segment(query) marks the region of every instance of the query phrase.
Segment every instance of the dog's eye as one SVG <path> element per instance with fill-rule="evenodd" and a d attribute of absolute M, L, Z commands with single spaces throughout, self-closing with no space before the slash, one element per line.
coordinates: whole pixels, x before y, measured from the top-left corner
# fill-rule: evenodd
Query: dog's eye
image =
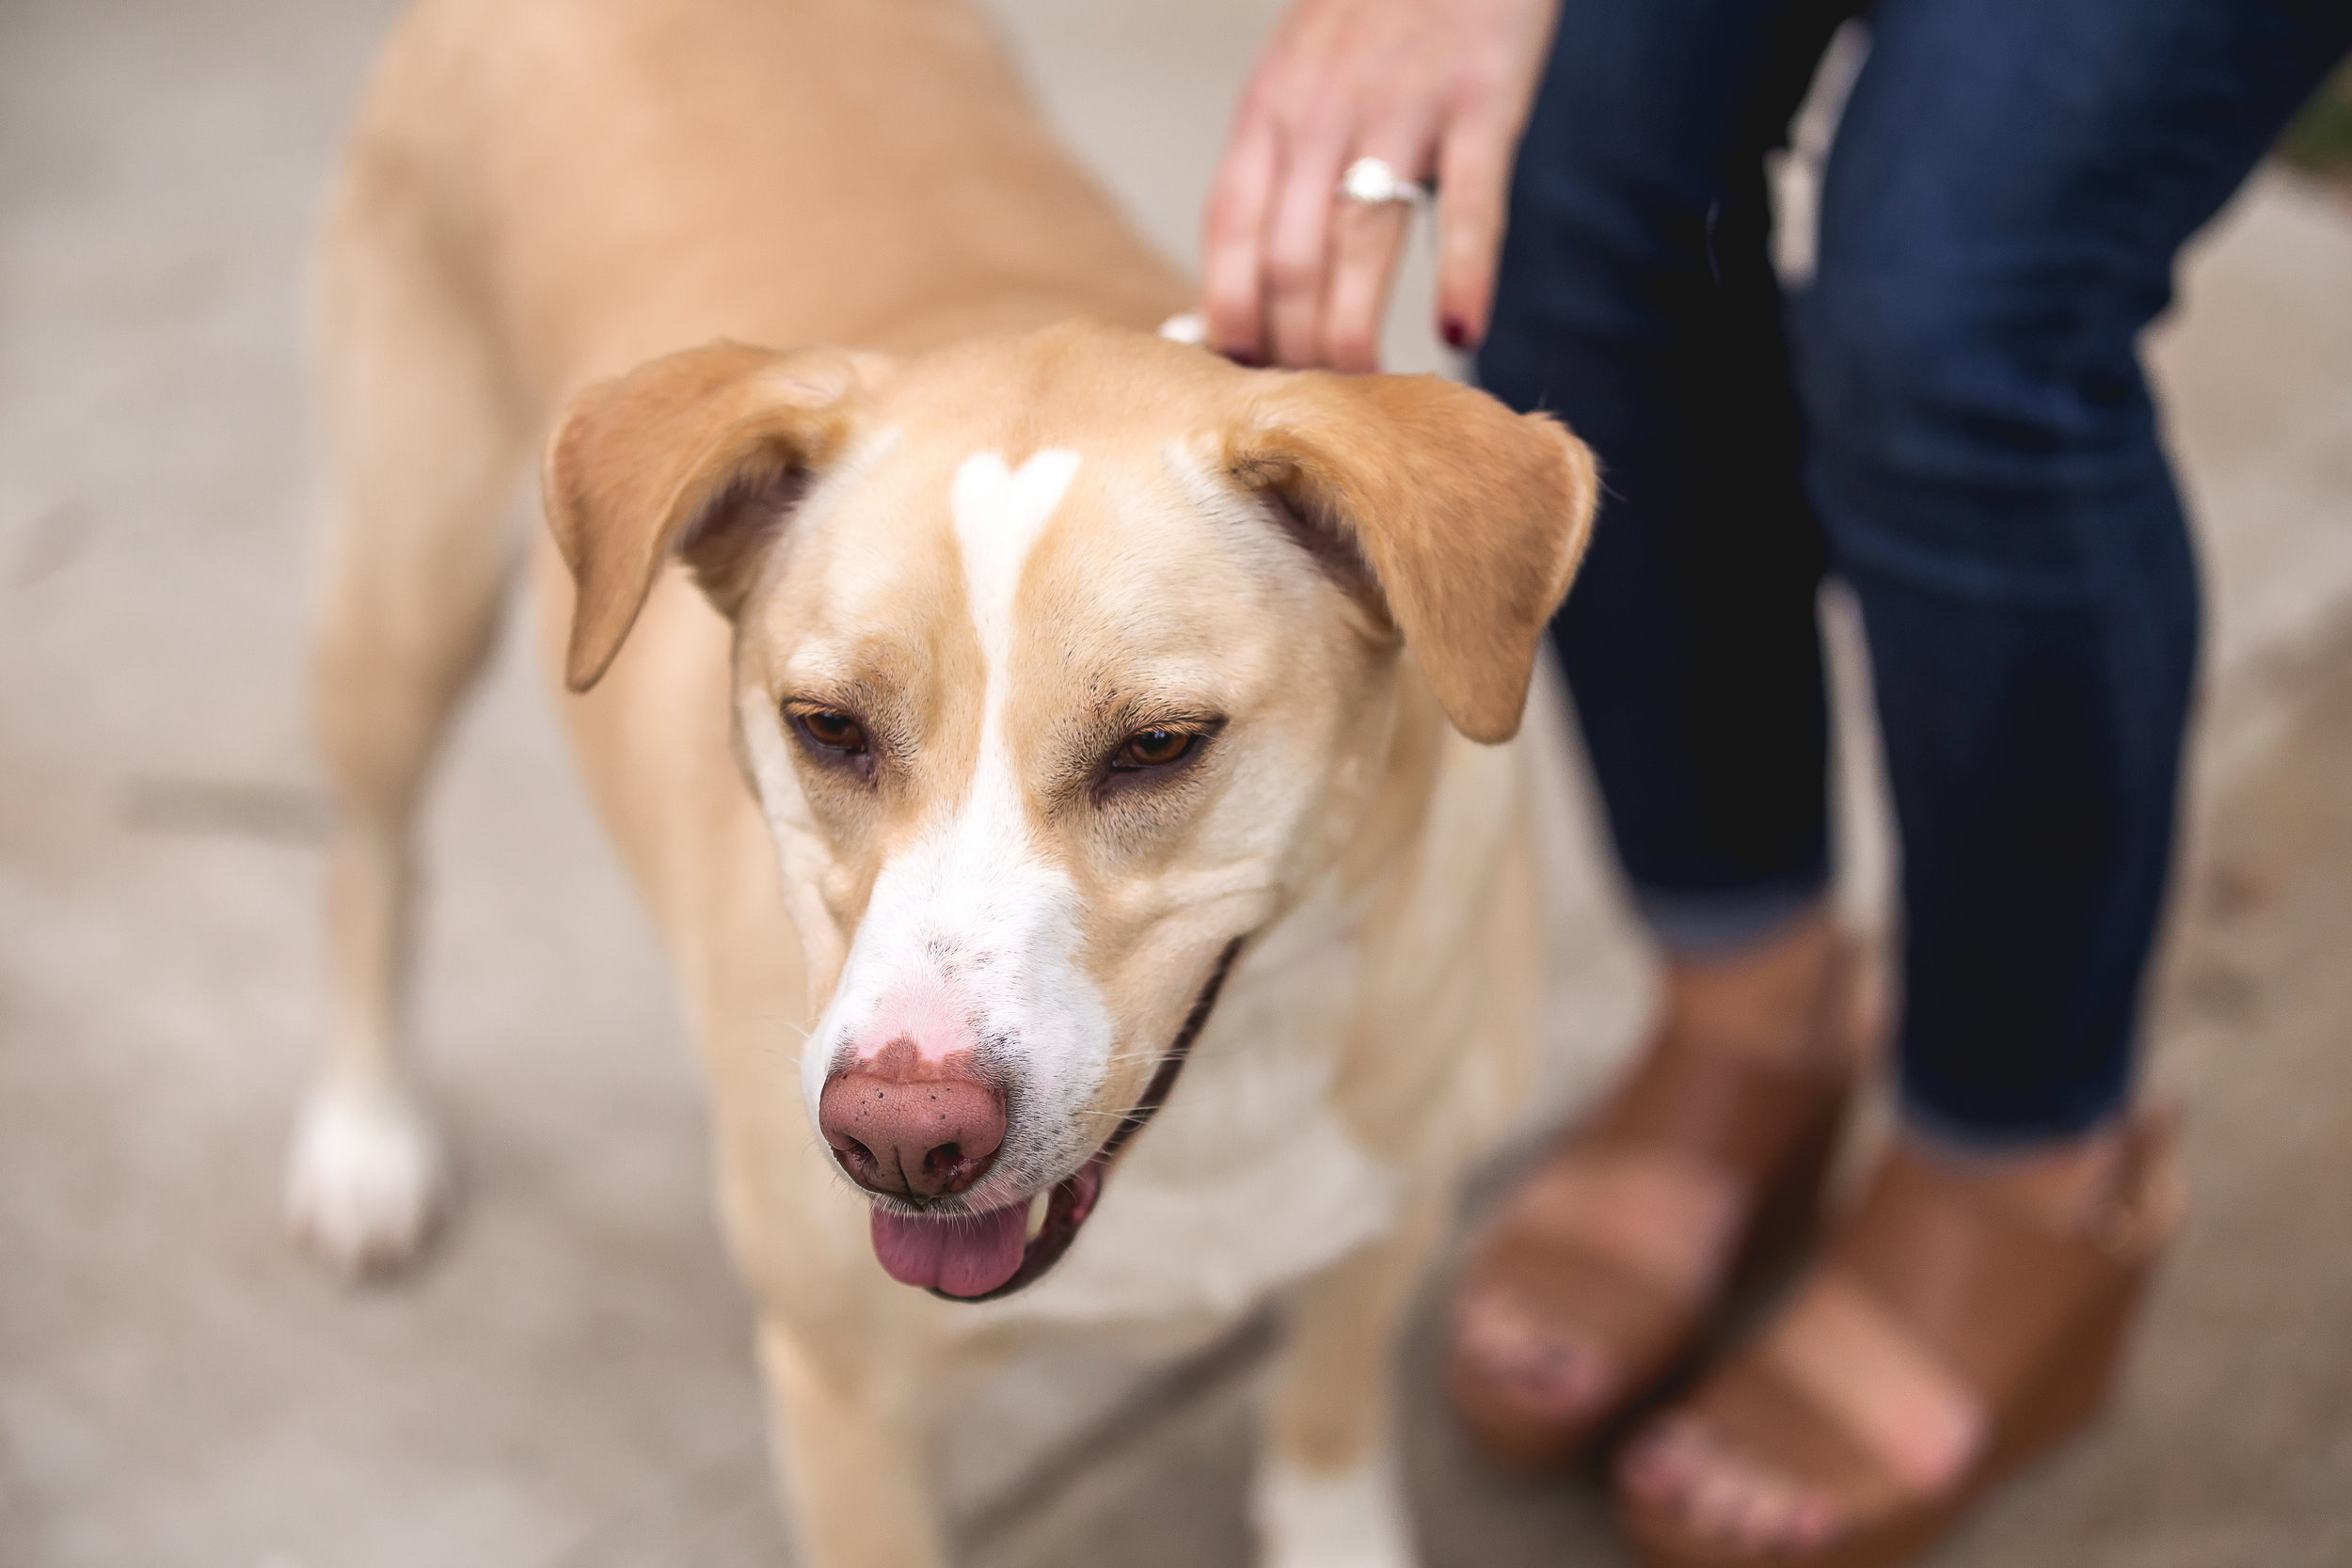
<path fill-rule="evenodd" d="M 1192 752 L 1202 737 L 1198 732 L 1155 727 L 1142 730 L 1128 737 L 1114 755 L 1110 766 L 1115 770 L 1133 770 L 1166 768 L 1183 760 Z"/>
<path fill-rule="evenodd" d="M 863 756 L 868 750 L 866 735 L 861 723 L 852 717 L 835 710 L 818 708 L 793 711 L 790 717 L 805 736 L 818 747 L 848 756 Z"/>

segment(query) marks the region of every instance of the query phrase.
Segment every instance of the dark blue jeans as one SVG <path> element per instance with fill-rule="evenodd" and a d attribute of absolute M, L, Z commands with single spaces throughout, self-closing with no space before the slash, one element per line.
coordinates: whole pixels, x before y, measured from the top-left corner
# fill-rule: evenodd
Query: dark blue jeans
<path fill-rule="evenodd" d="M 1821 895 L 1828 875 L 1825 702 L 1814 603 L 1824 570 L 1849 581 L 1862 605 L 1901 843 L 1905 992 L 1899 1073 L 1906 1110 L 1923 1130 L 1990 1145 L 2062 1137 L 2111 1117 L 2127 1093 L 2138 995 L 2166 882 L 2199 618 L 2195 565 L 2136 341 L 2167 302 L 2178 247 L 2215 213 L 2352 39 L 2345 0 L 1883 0 L 1825 177 L 1817 277 L 1785 304 L 1770 265 L 1764 170 L 1831 33 L 1856 7 L 1837 0 L 1565 0 L 1552 62 L 1520 152 L 1495 318 L 1477 364 L 1484 384 L 1515 405 L 1555 410 L 1601 454 L 1609 494 L 1587 565 L 1554 627 L 1622 863 L 1644 915 L 1670 948 L 1722 946 L 1756 938 Z"/>

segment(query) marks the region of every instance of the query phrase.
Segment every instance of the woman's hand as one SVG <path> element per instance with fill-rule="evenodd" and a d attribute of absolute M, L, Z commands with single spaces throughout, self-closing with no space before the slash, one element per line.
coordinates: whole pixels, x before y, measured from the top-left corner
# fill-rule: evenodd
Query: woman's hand
<path fill-rule="evenodd" d="M 1380 317 L 1411 209 L 1402 204 L 1367 205 L 1336 196 L 1343 170 L 1359 156 L 1379 157 L 1405 179 L 1438 182 L 1438 332 L 1456 348 L 1473 347 L 1486 326 L 1512 166 L 1555 21 L 1558 0 L 1297 0 L 1275 34 L 1244 93 L 1213 190 L 1206 223 L 1203 291 L 1209 345 L 1246 362 L 1375 370 Z"/>

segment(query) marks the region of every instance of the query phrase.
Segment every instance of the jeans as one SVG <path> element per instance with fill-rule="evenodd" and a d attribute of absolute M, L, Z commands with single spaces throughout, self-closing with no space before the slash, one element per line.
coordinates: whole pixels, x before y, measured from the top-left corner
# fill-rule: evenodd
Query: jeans
<path fill-rule="evenodd" d="M 2127 1096 L 2140 988 L 2167 881 L 2199 617 L 2193 552 L 2137 352 L 2138 333 L 2168 303 L 2176 251 L 2227 198 L 2352 39 L 2344 0 L 1883 0 L 1825 173 L 1814 281 L 1785 302 L 1772 268 L 1765 170 L 1832 31 L 1856 8 L 1841 0 L 1565 0 L 1552 59 L 1519 155 L 1495 313 L 1476 371 L 1505 402 L 1556 412 L 1600 454 L 1608 495 L 1588 562 L 1553 629 L 1636 908 L 1670 950 L 1751 942 L 1822 895 L 1829 873 L 1826 708 L 1815 604 L 1825 571 L 1849 582 L 1862 608 L 1901 846 L 1904 987 L 1899 1069 L 1905 1114 L 1919 1131 L 1990 1147 L 2065 1137 L 2111 1118 Z"/>

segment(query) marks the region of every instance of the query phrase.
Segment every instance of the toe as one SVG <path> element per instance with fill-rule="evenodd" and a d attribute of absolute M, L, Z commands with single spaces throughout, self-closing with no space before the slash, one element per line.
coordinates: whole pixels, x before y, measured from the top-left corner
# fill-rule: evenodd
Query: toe
<path fill-rule="evenodd" d="M 1681 1510 L 1685 1518 L 1699 1533 L 1720 1543 L 1737 1540 L 1743 1522 L 1745 1506 L 1751 1491 L 1746 1467 L 1709 1434 L 1701 1434 L 1692 1469 L 1681 1494 Z"/>
<path fill-rule="evenodd" d="M 1815 1550 L 1828 1544 L 1842 1527 L 1846 1513 L 1836 1496 L 1789 1474 L 1729 1440 L 1690 1411 L 1669 1412 L 1651 1422 L 1621 1453 L 1616 1468 L 1617 1484 L 1642 1503 L 1673 1514 L 1700 1538 L 1750 1554 Z"/>
<path fill-rule="evenodd" d="M 1599 1406 L 1613 1381 L 1605 1359 L 1565 1325 L 1548 1323 L 1500 1292 L 1482 1292 L 1463 1304 L 1456 1338 L 1464 1358 L 1515 1402 L 1552 1419 L 1574 1419 Z"/>
<path fill-rule="evenodd" d="M 1627 1447 L 1617 1462 L 1617 1478 L 1634 1496 L 1652 1505 L 1668 1505 L 1687 1489 L 1696 1470 L 1698 1435 L 1693 1419 L 1684 1413 L 1670 1413 L 1648 1424 Z"/>
<path fill-rule="evenodd" d="M 1794 1512 L 1797 1499 L 1795 1490 L 1782 1478 L 1766 1468 L 1751 1467 L 1746 1478 L 1747 1495 L 1736 1535 L 1743 1550 L 1757 1555 L 1781 1549 L 1790 1544 Z"/>
<path fill-rule="evenodd" d="M 1645 1503 L 1671 1513 L 1696 1535 L 1715 1543 L 1745 1545 L 1765 1536 L 1773 1523 L 1777 1499 L 1770 1476 L 1687 1411 L 1661 1418 L 1627 1450 L 1618 1468 L 1619 1482 Z"/>
<path fill-rule="evenodd" d="M 1835 1497 L 1809 1488 L 1801 1488 L 1792 1501 L 1788 1535 L 1791 1545 L 1799 1549 L 1815 1550 L 1826 1545 L 1842 1526 L 1844 1515 Z"/>

